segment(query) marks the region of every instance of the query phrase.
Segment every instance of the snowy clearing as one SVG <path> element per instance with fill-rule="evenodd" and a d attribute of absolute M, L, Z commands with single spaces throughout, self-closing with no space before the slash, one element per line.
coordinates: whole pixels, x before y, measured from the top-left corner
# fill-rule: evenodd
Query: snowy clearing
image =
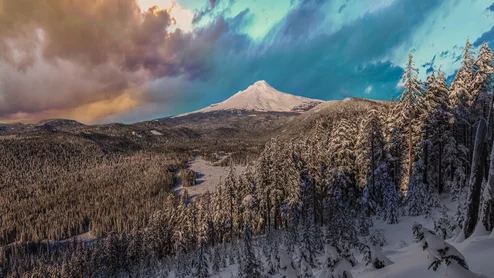
<path fill-rule="evenodd" d="M 230 168 L 228 167 L 216 166 L 211 162 L 205 160 L 200 157 L 196 157 L 194 161 L 191 162 L 189 168 L 195 172 L 196 172 L 196 185 L 191 187 L 186 187 L 190 198 L 206 193 L 208 191 L 213 192 L 218 184 L 229 174 Z M 180 181 L 175 189 L 175 193 L 182 195 L 184 191 L 184 187 Z M 245 168 L 244 166 L 236 166 L 235 169 L 237 174 L 241 173 Z"/>

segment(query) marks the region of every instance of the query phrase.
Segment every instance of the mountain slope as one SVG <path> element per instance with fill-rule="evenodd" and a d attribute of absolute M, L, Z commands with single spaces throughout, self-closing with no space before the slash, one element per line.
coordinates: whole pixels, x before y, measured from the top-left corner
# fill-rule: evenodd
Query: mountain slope
<path fill-rule="evenodd" d="M 323 101 L 293 95 L 281 92 L 273 88 L 266 81 L 261 80 L 248 87 L 245 91 L 240 91 L 228 99 L 222 102 L 190 113 L 179 115 L 178 117 L 190 114 L 199 113 L 204 113 L 225 110 L 240 110 L 266 112 L 303 112 L 323 102 Z"/>

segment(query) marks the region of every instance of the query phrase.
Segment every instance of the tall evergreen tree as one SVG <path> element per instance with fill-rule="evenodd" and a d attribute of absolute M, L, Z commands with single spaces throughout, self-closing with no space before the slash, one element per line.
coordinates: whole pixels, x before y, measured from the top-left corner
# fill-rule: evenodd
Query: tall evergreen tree
<path fill-rule="evenodd" d="M 417 98 L 421 96 L 423 92 L 423 85 L 418 79 L 418 70 L 414 67 L 413 56 L 409 53 L 407 66 L 402 78 L 404 89 L 400 97 L 399 108 L 400 112 L 399 117 L 400 122 L 397 124 L 402 128 L 403 134 L 403 144 L 405 141 L 408 146 L 408 151 L 407 158 L 408 162 L 407 171 L 407 182 L 410 183 L 412 179 L 413 167 L 415 160 L 415 154 L 414 149 L 417 142 L 418 118 Z"/>
<path fill-rule="evenodd" d="M 209 265 L 207 257 L 207 254 L 206 243 L 204 239 L 201 239 L 200 242 L 199 250 L 197 252 L 197 256 L 195 260 L 195 266 L 194 277 L 198 278 L 202 278 L 209 277 Z"/>
<path fill-rule="evenodd" d="M 481 197 L 484 166 L 486 153 L 483 148 L 485 143 L 487 128 L 485 120 L 481 119 L 478 126 L 473 155 L 471 174 L 469 182 L 470 187 L 468 201 L 468 208 L 464 225 L 463 226 L 463 234 L 464 238 L 468 238 L 473 232 L 476 226 L 478 220 Z"/>
<path fill-rule="evenodd" d="M 256 259 L 254 248 L 252 244 L 252 232 L 247 222 L 244 226 L 244 233 L 242 250 L 241 261 L 238 273 L 238 277 L 245 278 L 258 278 L 262 277 L 262 272 L 261 265 L 257 258 Z"/>

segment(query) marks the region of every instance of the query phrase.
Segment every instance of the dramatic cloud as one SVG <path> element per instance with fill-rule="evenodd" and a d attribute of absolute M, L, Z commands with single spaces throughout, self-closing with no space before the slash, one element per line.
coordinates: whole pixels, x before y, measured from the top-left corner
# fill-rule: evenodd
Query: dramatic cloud
<path fill-rule="evenodd" d="M 0 17 L 0 119 L 15 119 L 17 115 L 31 114 L 45 117 L 44 112 L 74 109 L 76 118 L 83 118 L 87 121 L 100 120 L 103 113 L 92 113 L 94 107 L 104 102 L 111 104 L 116 100 L 126 96 L 135 98 L 132 103 L 138 103 L 143 100 L 138 88 L 147 81 L 164 76 L 185 76 L 189 78 L 197 78 L 204 74 L 204 63 L 201 51 L 211 43 L 209 39 L 214 40 L 214 34 L 199 34 L 197 39 L 179 29 L 170 33 L 169 28 L 175 21 L 166 10 L 159 10 L 156 6 L 142 13 L 134 0 L 42 0 L 38 1 L 20 0 L 3 0 L 3 12 Z M 122 109 L 132 108 L 132 104 L 128 104 L 107 110 L 117 112 Z"/>
<path fill-rule="evenodd" d="M 449 77 L 457 69 L 459 53 L 467 37 L 478 46 L 483 40 L 492 45 L 494 41 L 492 3 L 483 1 L 397 0 L 362 1 L 358 0 L 249 0 L 243 1 L 221 0 L 81 0 L 0 0 L 0 121 L 36 121 L 43 118 L 66 117 L 87 122 L 134 121 L 186 112 L 223 100 L 260 79 L 266 80 L 277 89 L 290 93 L 328 100 L 349 97 L 363 97 L 387 99 L 400 93 L 398 85 L 408 53 L 413 52 L 423 75 L 442 65 Z"/>

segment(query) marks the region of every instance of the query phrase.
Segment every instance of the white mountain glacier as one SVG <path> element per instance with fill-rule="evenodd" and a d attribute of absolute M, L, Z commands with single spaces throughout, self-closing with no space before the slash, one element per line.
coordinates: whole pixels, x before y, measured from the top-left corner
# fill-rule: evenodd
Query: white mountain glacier
<path fill-rule="evenodd" d="M 225 110 L 241 110 L 267 112 L 300 112 L 305 111 L 323 102 L 322 100 L 312 99 L 281 92 L 272 87 L 265 81 L 261 80 L 248 87 L 245 91 L 240 91 L 231 97 L 224 101 L 196 111 L 186 114 L 202 113 Z"/>

